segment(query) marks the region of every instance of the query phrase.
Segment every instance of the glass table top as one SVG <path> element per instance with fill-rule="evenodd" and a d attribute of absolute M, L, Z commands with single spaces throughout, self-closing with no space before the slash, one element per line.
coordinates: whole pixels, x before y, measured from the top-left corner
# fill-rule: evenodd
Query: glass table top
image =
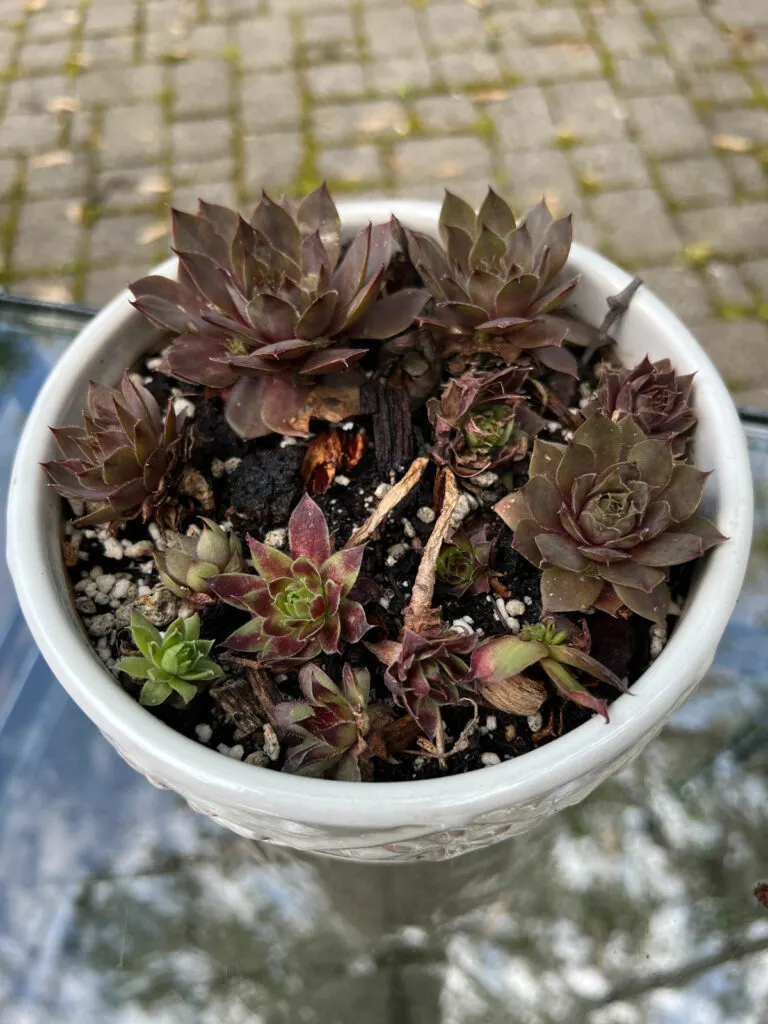
<path fill-rule="evenodd" d="M 768 871 L 768 427 L 749 420 L 746 426 L 758 492 L 756 534 L 748 581 L 711 673 L 694 696 L 633 766 L 536 832 L 448 863 L 381 866 L 331 862 L 249 842 L 220 829 L 169 793 L 156 790 L 124 764 L 62 690 L 37 654 L 20 616 L 4 564 L 0 591 L 0 1024 L 345 1024 L 362 1020 L 375 1024 L 758 1024 L 768 1022 L 768 913 L 753 900 L 753 887 Z M 5 489 L 18 433 L 37 390 L 58 354 L 85 321 L 87 313 L 0 301 L 0 448 Z"/>

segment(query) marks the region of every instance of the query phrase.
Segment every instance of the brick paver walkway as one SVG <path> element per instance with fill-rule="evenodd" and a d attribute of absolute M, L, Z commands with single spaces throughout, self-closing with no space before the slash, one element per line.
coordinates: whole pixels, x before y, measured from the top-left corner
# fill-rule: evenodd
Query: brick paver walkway
<path fill-rule="evenodd" d="M 742 402 L 768 406 L 768 0 L 146 0 L 0 0 L 0 280 L 11 292 L 99 304 L 167 251 L 167 203 L 191 208 L 198 194 L 217 202 L 250 204 L 262 185 L 299 192 L 326 178 L 337 192 L 437 197 L 446 184 L 475 201 L 491 179 L 522 208 L 545 191 L 553 205 L 577 214 L 577 237 L 638 272 L 696 331 Z"/>

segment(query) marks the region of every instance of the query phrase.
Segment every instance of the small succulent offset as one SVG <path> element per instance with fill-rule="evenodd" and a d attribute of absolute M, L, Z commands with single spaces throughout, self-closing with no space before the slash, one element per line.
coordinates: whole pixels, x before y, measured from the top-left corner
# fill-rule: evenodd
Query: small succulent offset
<path fill-rule="evenodd" d="M 435 631 L 433 635 L 426 636 L 406 628 L 400 640 L 365 644 L 386 667 L 384 681 L 400 706 L 404 707 L 431 740 L 435 741 L 441 729 L 441 706 L 459 704 L 463 693 L 472 698 L 474 694 L 469 667 L 464 659 L 473 649 L 478 641 L 475 634 Z"/>
<path fill-rule="evenodd" d="M 477 374 L 469 373 L 449 381 L 440 398 L 432 398 L 427 404 L 428 415 L 435 431 L 435 443 L 431 456 L 440 465 L 450 465 L 456 474 L 470 484 L 473 477 L 488 471 L 501 470 L 511 462 L 527 456 L 531 438 L 543 428 L 544 420 L 531 410 L 520 391 L 528 372 L 517 368 L 507 368 L 496 372 Z"/>
<path fill-rule="evenodd" d="M 671 602 L 666 580 L 668 567 L 694 560 L 725 539 L 710 521 L 696 514 L 708 474 L 689 465 L 675 464 L 669 441 L 647 438 L 630 416 L 615 421 L 598 412 L 578 428 L 568 446 L 536 440 L 527 483 L 494 506 L 497 512 L 514 533 L 513 547 L 529 561 L 544 569 L 541 584 L 542 604 L 545 612 L 563 612 L 597 607 L 614 614 L 622 604 L 640 616 L 663 623 Z"/>
<path fill-rule="evenodd" d="M 283 768 L 286 772 L 308 776 L 332 778 L 344 781 L 361 781 L 360 759 L 367 751 L 366 737 L 370 728 L 368 709 L 370 675 L 366 669 L 343 665 L 341 688 L 317 665 L 311 663 L 303 666 L 299 672 L 299 685 L 305 701 L 287 701 L 274 705 L 268 712 L 270 722 L 289 743 Z"/>
<path fill-rule="evenodd" d="M 240 540 L 234 533 L 228 534 L 214 521 L 201 516 L 204 526 L 203 531 L 197 536 L 172 538 L 164 551 L 155 551 L 154 558 L 163 585 L 177 596 L 197 606 L 212 603 L 215 599 L 210 587 L 210 579 L 218 575 L 240 573 L 244 570 L 243 549 Z"/>
<path fill-rule="evenodd" d="M 502 700 L 504 686 L 514 688 L 522 675 L 522 683 L 530 682 L 522 673 L 536 665 L 540 666 L 562 697 L 599 713 L 608 721 L 608 707 L 606 702 L 594 696 L 575 676 L 572 669 L 615 687 L 625 693 L 627 689 L 625 683 L 588 653 L 590 642 L 586 625 L 579 636 L 570 622 L 545 617 L 539 624 L 525 626 L 518 636 L 495 637 L 481 644 L 473 653 L 471 666 L 474 680 L 483 696 L 491 703 L 496 704 L 496 689 L 500 687 Z"/>
<path fill-rule="evenodd" d="M 83 500 L 96 506 L 74 523 L 80 527 L 121 522 L 141 514 L 146 520 L 161 500 L 165 476 L 174 463 L 184 422 L 184 414 L 177 415 L 171 402 L 164 417 L 154 396 L 125 372 L 118 390 L 90 381 L 82 427 L 51 428 L 64 458 L 43 465 L 54 490 L 63 496 Z"/>
<path fill-rule="evenodd" d="M 436 562 L 436 579 L 457 596 L 470 596 L 487 593 L 490 588 L 490 579 L 495 575 L 489 566 L 494 542 L 488 537 L 487 523 L 481 522 L 473 526 L 457 531 L 442 548 Z"/>
<path fill-rule="evenodd" d="M 142 656 L 127 656 L 118 661 L 115 668 L 137 679 L 145 680 L 140 695 L 140 703 L 149 706 L 159 705 L 176 693 L 186 705 L 198 692 L 202 684 L 216 681 L 224 677 L 224 672 L 209 656 L 214 641 L 200 639 L 200 620 L 197 614 L 185 619 L 177 618 L 163 634 L 135 609 L 131 614 L 131 635 Z"/>
<path fill-rule="evenodd" d="M 609 370 L 604 376 L 590 411 L 600 411 L 614 419 L 629 414 L 647 437 L 669 441 L 675 458 L 683 457 L 692 430 L 697 422 L 697 417 L 689 402 L 695 374 L 677 375 L 668 358 L 653 363 L 646 357 L 632 369 Z"/>
<path fill-rule="evenodd" d="M 366 342 L 390 339 L 409 327 L 429 297 L 422 289 L 407 288 L 380 299 L 383 274 L 396 246 L 391 225 L 369 226 L 358 234 L 341 260 L 340 219 L 335 205 L 324 185 L 296 204 L 286 200 L 277 204 L 264 192 L 250 222 L 225 207 L 201 202 L 197 216 L 173 210 L 173 246 L 179 257 L 179 283 L 155 275 L 131 284 L 136 307 L 155 323 L 178 336 L 165 354 L 165 371 L 181 380 L 227 391 L 227 420 L 241 437 L 252 438 L 273 432 L 306 436 L 317 395 L 313 390 L 318 379 L 346 370 L 367 352 Z M 337 379 L 320 416 L 335 422 L 357 411 L 354 401 Z"/>
<path fill-rule="evenodd" d="M 248 537 L 253 564 L 258 576 L 246 574 L 223 574 L 210 581 L 211 589 L 219 599 L 253 615 L 250 621 L 230 635 L 226 642 L 229 648 L 238 652 L 258 654 L 260 661 L 273 667 L 290 667 L 312 660 L 321 653 L 332 654 L 339 652 L 340 642 L 357 643 L 370 627 L 361 605 L 347 597 L 359 574 L 364 550 L 363 545 L 333 552 L 327 522 L 319 507 L 306 493 L 289 518 L 289 554 Z"/>
<path fill-rule="evenodd" d="M 470 355 L 478 351 L 494 352 L 511 365 L 524 353 L 532 355 L 546 367 L 577 376 L 577 364 L 572 355 L 560 346 L 568 331 L 567 325 L 547 315 L 564 301 L 577 285 L 577 278 L 556 286 L 555 279 L 565 266 L 572 242 L 571 217 L 554 221 L 543 200 L 518 225 L 508 204 L 490 189 L 477 215 L 466 202 L 447 191 L 440 216 L 440 230 L 445 249 L 427 235 L 405 228 L 410 258 L 435 300 L 435 310 L 419 320 L 444 336 L 447 350 Z"/>

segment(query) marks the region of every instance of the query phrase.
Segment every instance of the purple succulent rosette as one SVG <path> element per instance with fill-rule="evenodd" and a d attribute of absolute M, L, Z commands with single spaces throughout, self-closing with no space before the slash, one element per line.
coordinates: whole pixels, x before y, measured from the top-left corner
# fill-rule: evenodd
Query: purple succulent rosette
<path fill-rule="evenodd" d="M 463 657 L 471 653 L 477 642 L 476 634 L 440 631 L 428 637 L 405 628 L 400 641 L 384 641 L 366 645 L 385 666 L 384 681 L 398 703 L 405 708 L 429 738 L 434 741 L 440 728 L 441 706 L 459 703 L 462 693 L 474 698 L 470 669 Z"/>
<path fill-rule="evenodd" d="M 511 462 L 526 457 L 531 438 L 543 429 L 545 421 L 532 410 L 519 390 L 527 377 L 527 371 L 519 368 L 507 368 L 496 372 L 480 374 L 469 373 L 448 382 L 440 399 L 431 399 L 427 404 L 428 415 L 435 431 L 435 443 L 431 456 L 440 465 L 450 465 L 457 475 L 471 484 L 471 478 L 487 471 L 500 470 Z"/>
<path fill-rule="evenodd" d="M 361 781 L 360 758 L 367 750 L 365 738 L 369 730 L 368 705 L 370 686 L 370 675 L 366 669 L 343 665 L 341 689 L 316 664 L 306 664 L 299 671 L 299 685 L 305 701 L 287 701 L 274 705 L 268 712 L 270 721 L 288 745 L 283 770 L 290 773 L 308 776 L 333 778 L 346 781 Z"/>
<path fill-rule="evenodd" d="M 184 416 L 176 414 L 171 402 L 164 417 L 154 396 L 125 372 L 118 390 L 90 381 L 88 390 L 87 413 L 83 413 L 83 427 L 51 428 L 64 458 L 43 465 L 55 491 L 61 495 L 95 504 L 96 508 L 74 522 L 80 527 L 119 522 L 141 515 L 147 519 L 161 499 L 163 482 L 176 457 Z"/>
<path fill-rule="evenodd" d="M 396 245 L 391 225 L 368 226 L 355 238 L 341 258 L 341 227 L 338 211 L 324 184 L 297 204 L 287 200 L 277 203 L 264 193 L 250 221 L 224 207 L 201 201 L 198 215 L 172 210 L 173 247 L 179 258 L 179 281 L 151 275 L 133 283 L 134 305 L 154 323 L 177 335 L 165 355 L 164 371 L 182 380 L 226 392 L 228 425 L 243 438 L 255 438 L 272 432 L 300 436 L 307 435 L 317 380 L 344 372 L 367 353 L 367 343 L 389 339 L 409 328 L 429 297 L 426 291 L 408 287 L 381 298 L 382 279 Z M 335 379 L 337 402 L 326 407 L 323 418 L 338 420 L 360 411 L 355 379 L 348 394 Z"/>
<path fill-rule="evenodd" d="M 224 574 L 210 580 L 210 588 L 219 599 L 252 615 L 252 619 L 229 636 L 226 643 L 230 649 L 242 654 L 257 654 L 259 661 L 272 667 L 291 667 L 311 660 L 320 654 L 336 654 L 342 641 L 351 644 L 358 642 L 370 627 L 361 605 L 347 597 L 360 572 L 364 547 L 354 547 L 333 552 L 327 522 L 320 507 L 306 494 L 291 515 L 288 532 L 290 555 L 248 537 L 253 564 L 257 574 Z"/>
<path fill-rule="evenodd" d="M 477 214 L 466 202 L 447 191 L 440 217 L 440 230 L 445 248 L 425 234 L 404 228 L 410 257 L 434 299 L 434 309 L 419 320 L 443 336 L 449 350 L 470 354 L 484 350 L 502 356 L 510 366 L 524 353 L 545 367 L 578 376 L 576 359 L 561 346 L 568 333 L 567 325 L 547 315 L 566 300 L 578 283 L 578 277 L 559 284 L 556 280 L 567 262 L 572 240 L 571 217 L 554 220 L 543 201 L 518 225 L 509 205 L 490 188 Z"/>
<path fill-rule="evenodd" d="M 543 569 L 541 585 L 542 605 L 546 612 L 564 612 L 598 607 L 614 612 L 622 605 L 652 621 L 663 622 L 669 610 L 668 567 L 694 560 L 725 539 L 711 522 L 697 514 L 708 474 L 688 465 L 675 463 L 669 442 L 647 438 L 630 416 L 615 421 L 597 412 L 578 428 L 568 446 L 536 440 L 527 483 L 494 506 L 503 521 L 514 531 L 513 547 L 531 563 Z"/>
<path fill-rule="evenodd" d="M 610 370 L 604 375 L 597 395 L 590 407 L 590 412 L 599 411 L 615 419 L 625 415 L 631 416 L 647 437 L 668 441 L 676 458 L 683 457 L 692 431 L 697 422 L 697 416 L 689 402 L 695 374 L 677 375 L 669 359 L 664 359 L 653 363 L 646 357 L 632 369 Z"/>

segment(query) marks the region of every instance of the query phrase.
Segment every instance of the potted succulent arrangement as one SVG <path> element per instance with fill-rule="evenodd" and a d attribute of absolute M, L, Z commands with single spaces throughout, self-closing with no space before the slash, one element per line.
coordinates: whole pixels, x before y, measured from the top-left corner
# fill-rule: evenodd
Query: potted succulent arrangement
<path fill-rule="evenodd" d="M 11 499 L 12 532 L 26 516 L 59 516 L 63 555 L 37 554 L 56 575 L 47 591 L 89 676 L 74 681 L 72 665 L 57 663 L 62 640 L 47 642 L 10 537 L 9 558 L 25 612 L 54 670 L 123 754 L 154 781 L 178 790 L 194 805 L 242 833 L 350 856 L 407 856 L 424 852 L 426 835 L 443 856 L 527 827 L 555 809 L 557 791 L 577 799 L 641 747 L 703 674 L 738 593 L 749 544 L 749 481 L 741 436 L 732 435 L 730 480 L 740 503 L 711 521 L 700 509 L 710 468 L 729 475 L 711 442 L 713 408 L 696 406 L 701 376 L 733 426 L 735 415 L 710 363 L 667 311 L 685 346 L 668 344 L 651 322 L 633 344 L 637 358 L 628 363 L 614 345 L 613 326 L 647 302 L 633 282 L 617 296 L 599 286 L 600 263 L 579 271 L 569 218 L 554 219 L 543 201 L 520 221 L 491 188 L 478 212 L 449 192 L 437 217 L 402 206 L 400 218 L 342 217 L 324 185 L 300 201 L 262 198 L 250 219 L 202 200 L 197 214 L 172 211 L 175 264 L 133 283 L 112 311 L 123 319 L 91 335 L 72 371 L 81 395 L 90 373 L 80 426 L 53 426 L 56 454 L 47 449 L 34 489 L 41 508 L 25 510 L 17 479 Z M 731 547 L 730 571 L 701 656 L 661 698 L 635 700 L 641 725 L 632 727 L 632 701 L 673 649 L 701 586 L 690 570 L 708 551 L 710 562 Z M 597 725 L 613 736 L 608 754 L 585 753 L 575 777 L 553 776 L 527 815 L 504 787 L 520 785 L 517 766 L 569 746 L 588 729 L 597 750 Z M 44 391 L 22 441 L 18 469 L 50 404 Z M 442 809 L 437 827 L 428 820 L 429 788 Z"/>

